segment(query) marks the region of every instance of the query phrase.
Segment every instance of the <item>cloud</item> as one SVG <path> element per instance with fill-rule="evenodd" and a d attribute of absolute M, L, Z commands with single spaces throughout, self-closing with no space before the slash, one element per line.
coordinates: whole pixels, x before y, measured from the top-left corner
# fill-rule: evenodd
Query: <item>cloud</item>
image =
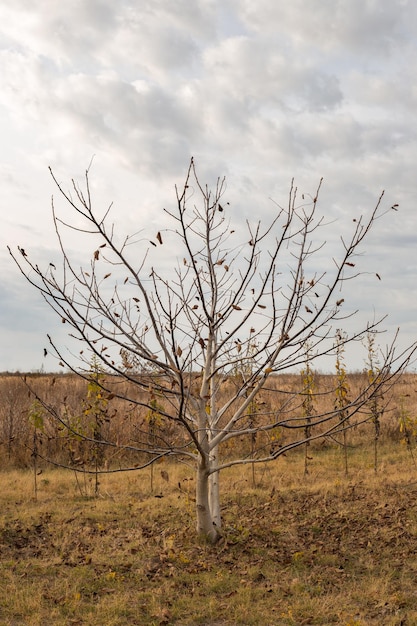
<path fill-rule="evenodd" d="M 295 0 L 287 3 L 268 0 L 180 0 L 174 4 L 168 0 L 63 2 L 17 0 L 0 5 L 0 131 L 4 142 L 0 152 L 0 197 L 3 230 L 0 243 L 19 243 L 33 249 L 48 243 L 54 251 L 53 229 L 50 224 L 50 196 L 57 193 L 46 169 L 50 164 L 66 190 L 71 187 L 71 177 L 81 181 L 94 154 L 90 183 L 99 209 L 115 201 L 112 215 L 122 232 L 135 231 L 160 219 L 160 210 L 175 201 L 174 184 L 182 182 L 191 154 L 196 158 L 202 181 L 215 185 L 217 177 L 226 174 L 232 218 L 269 218 L 274 206 L 268 198 L 284 203 L 293 176 L 302 193 L 313 193 L 321 176 L 325 177 L 320 206 L 336 230 L 352 224 L 352 217 L 371 210 L 384 187 L 386 204 L 400 203 L 399 222 L 389 218 L 369 248 L 382 266 L 389 258 L 390 268 L 379 296 L 372 292 L 381 310 L 392 308 L 400 316 L 396 303 L 415 298 L 416 268 L 404 257 L 408 244 L 402 235 L 415 232 L 415 178 L 413 164 L 417 158 L 415 119 L 417 92 L 414 78 L 416 67 L 417 5 L 409 0 L 378 2 L 371 0 Z M 70 245 L 77 254 L 77 241 L 70 237 Z M 0 253 L 1 267 L 9 261 Z M 56 196 L 56 201 L 65 214 L 66 208 Z"/>
<path fill-rule="evenodd" d="M 400 39 L 408 40 L 413 37 L 410 22 L 416 15 L 416 6 L 409 0 L 394 0 L 389 3 L 381 3 L 370 0 L 315 0 L 308 2 L 296 0 L 290 3 L 275 3 L 268 0 L 260 0 L 256 2 L 252 0 L 234 0 L 235 10 L 241 9 L 241 18 L 247 29 L 256 32 L 259 36 L 271 33 L 283 33 L 285 40 L 295 47 L 312 49 L 316 55 L 322 53 L 340 53 L 344 55 L 361 56 L 365 54 L 376 54 L 385 56 L 397 48 Z"/>

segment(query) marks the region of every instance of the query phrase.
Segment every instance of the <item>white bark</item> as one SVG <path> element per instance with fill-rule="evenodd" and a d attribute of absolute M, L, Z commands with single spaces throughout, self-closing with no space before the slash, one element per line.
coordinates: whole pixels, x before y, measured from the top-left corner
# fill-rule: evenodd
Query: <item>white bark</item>
<path fill-rule="evenodd" d="M 216 446 L 212 451 L 210 455 L 210 467 L 211 473 L 209 477 L 209 502 L 212 521 L 217 529 L 221 529 L 220 493 L 219 476 L 219 472 L 212 470 L 218 467 L 218 447 Z"/>
<path fill-rule="evenodd" d="M 196 494 L 197 533 L 200 536 L 206 537 L 211 543 L 215 543 L 218 537 L 218 533 L 211 514 L 209 492 L 209 473 L 206 461 L 200 457 L 197 469 Z"/>

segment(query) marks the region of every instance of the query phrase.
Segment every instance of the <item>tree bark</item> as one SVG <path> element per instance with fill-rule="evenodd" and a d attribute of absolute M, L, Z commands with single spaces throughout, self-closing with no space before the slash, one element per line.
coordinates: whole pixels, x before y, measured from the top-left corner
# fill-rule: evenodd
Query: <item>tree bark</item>
<path fill-rule="evenodd" d="M 211 451 L 210 458 L 210 466 L 209 487 L 209 503 L 211 515 L 213 523 L 217 529 L 221 528 L 220 496 L 219 471 L 214 471 L 218 466 L 218 445 Z"/>
<path fill-rule="evenodd" d="M 197 531 L 198 535 L 205 538 L 212 543 L 216 542 L 219 535 L 210 510 L 210 502 L 209 489 L 210 477 L 208 469 L 207 459 L 199 457 L 197 469 L 196 494 L 196 505 Z"/>

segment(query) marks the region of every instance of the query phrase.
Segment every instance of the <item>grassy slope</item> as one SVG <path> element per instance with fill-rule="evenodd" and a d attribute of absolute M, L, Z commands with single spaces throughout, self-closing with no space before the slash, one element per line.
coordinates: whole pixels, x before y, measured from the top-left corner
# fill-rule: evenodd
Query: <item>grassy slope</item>
<path fill-rule="evenodd" d="M 379 475 L 373 475 L 371 449 L 352 451 L 350 459 L 351 477 L 343 478 L 341 451 L 333 449 L 314 454 L 310 475 L 304 479 L 302 453 L 291 455 L 255 473 L 259 486 L 252 488 L 250 468 L 223 474 L 224 538 L 214 548 L 197 542 L 193 532 L 193 479 L 184 469 L 159 465 L 155 479 L 157 494 L 149 494 L 149 474 L 141 473 L 103 477 L 100 498 L 82 497 L 72 474 L 55 471 L 40 474 L 38 500 L 33 500 L 33 478 L 30 473 L 11 471 L 0 474 L 0 624 L 7 626 L 127 625 L 287 625 L 340 624 L 347 626 L 417 624 L 417 593 L 415 583 L 417 572 L 417 486 L 415 470 L 407 450 L 397 443 L 382 451 Z M 168 482 L 160 477 L 161 467 L 170 474 Z M 81 490 L 92 488 L 88 483 Z"/>

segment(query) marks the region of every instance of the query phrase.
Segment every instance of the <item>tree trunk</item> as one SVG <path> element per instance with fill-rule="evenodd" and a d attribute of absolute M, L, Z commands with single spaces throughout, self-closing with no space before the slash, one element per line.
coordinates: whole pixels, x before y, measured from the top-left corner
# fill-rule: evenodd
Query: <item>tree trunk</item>
<path fill-rule="evenodd" d="M 214 471 L 218 466 L 218 448 L 217 446 L 210 452 L 210 470 L 211 472 L 209 478 L 209 503 L 211 515 L 213 523 L 217 529 L 221 528 L 220 498 L 219 477 L 219 471 Z"/>
<path fill-rule="evenodd" d="M 198 462 L 197 470 L 196 493 L 196 505 L 197 531 L 198 535 L 207 538 L 211 543 L 215 543 L 218 538 L 218 533 L 212 517 L 210 509 L 209 490 L 209 485 L 210 481 L 209 476 L 207 460 L 201 457 Z"/>

